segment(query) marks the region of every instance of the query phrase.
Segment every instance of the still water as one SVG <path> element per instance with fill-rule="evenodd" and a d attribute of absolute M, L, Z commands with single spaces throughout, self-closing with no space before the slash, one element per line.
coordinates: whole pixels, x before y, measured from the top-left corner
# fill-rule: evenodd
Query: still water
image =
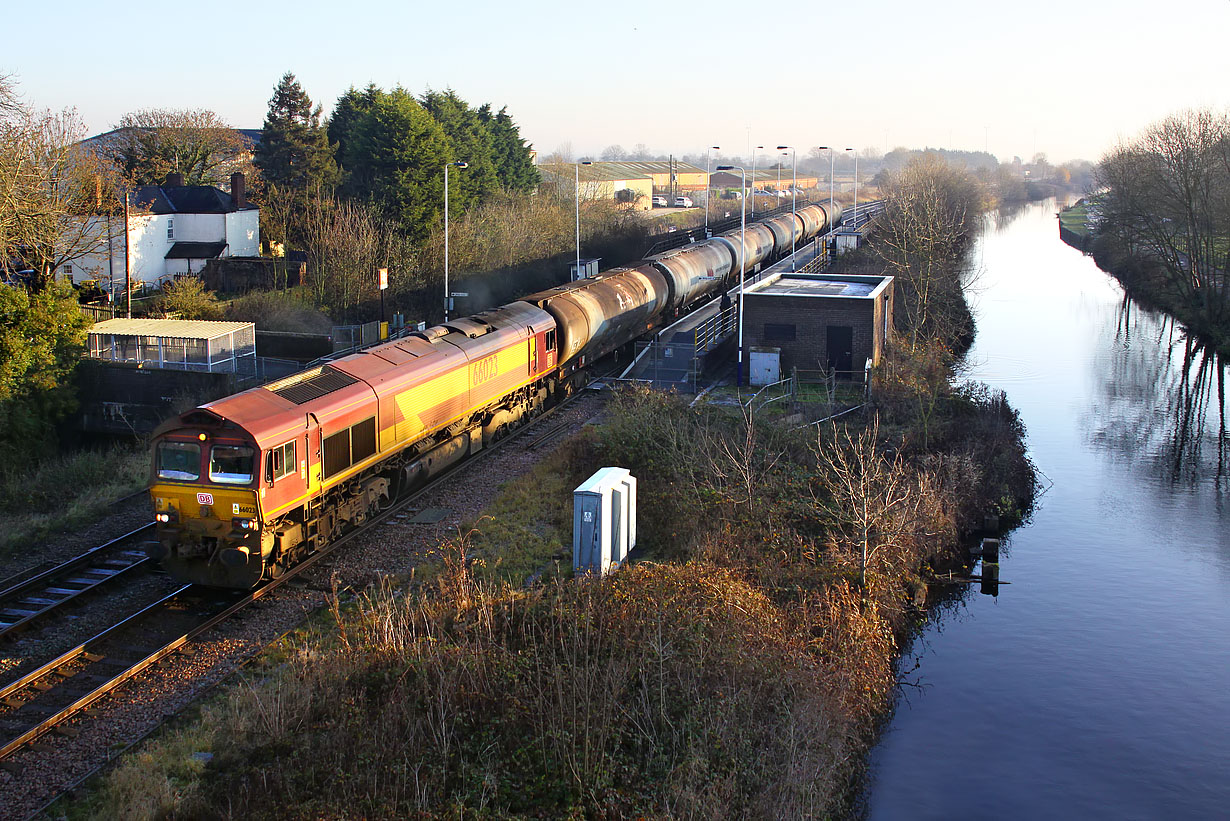
<path fill-rule="evenodd" d="M 979 330 L 969 358 L 972 377 L 1004 390 L 1027 426 L 1029 448 L 1047 487 L 1030 522 L 1011 535 L 1002 558 L 999 596 L 982 596 L 975 588 L 937 615 L 902 660 L 903 694 L 890 726 L 873 753 L 865 808 L 870 819 L 1230 818 L 1230 507 L 1220 362 L 1184 337 L 1181 325 L 1126 300 L 1116 282 L 1058 238 L 1054 200 L 991 218 L 974 254 L 979 273 L 971 295 Z"/>

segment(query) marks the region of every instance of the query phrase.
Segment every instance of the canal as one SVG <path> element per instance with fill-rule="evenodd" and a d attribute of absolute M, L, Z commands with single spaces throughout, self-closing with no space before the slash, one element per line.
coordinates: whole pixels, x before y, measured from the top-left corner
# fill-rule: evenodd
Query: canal
<path fill-rule="evenodd" d="M 973 255 L 977 272 L 971 295 L 979 334 L 968 359 L 971 377 L 1004 390 L 1026 425 L 1031 457 L 1040 469 L 1045 490 L 1031 519 L 1005 541 L 998 596 L 982 596 L 975 587 L 939 609 L 900 662 L 902 693 L 891 722 L 871 756 L 863 810 L 871 819 L 1224 818 L 1230 809 L 1230 518 L 1221 364 L 1185 338 L 1180 324 L 1125 300 L 1119 284 L 1058 238 L 1054 200 L 990 217 Z"/>

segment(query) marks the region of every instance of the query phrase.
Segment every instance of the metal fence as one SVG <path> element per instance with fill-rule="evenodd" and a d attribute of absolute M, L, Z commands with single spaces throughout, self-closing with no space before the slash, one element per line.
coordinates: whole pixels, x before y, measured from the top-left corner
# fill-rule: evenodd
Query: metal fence
<path fill-rule="evenodd" d="M 738 320 L 738 313 L 737 304 L 715 314 L 696 327 L 694 331 L 694 350 L 696 355 L 707 352 L 715 347 L 737 330 Z"/>
<path fill-rule="evenodd" d="M 698 359 L 694 356 L 695 348 L 691 343 L 670 343 L 655 339 L 648 342 L 637 342 L 637 359 L 636 378 L 650 383 L 657 388 L 670 388 L 693 393 L 697 391 L 698 373 Z"/>

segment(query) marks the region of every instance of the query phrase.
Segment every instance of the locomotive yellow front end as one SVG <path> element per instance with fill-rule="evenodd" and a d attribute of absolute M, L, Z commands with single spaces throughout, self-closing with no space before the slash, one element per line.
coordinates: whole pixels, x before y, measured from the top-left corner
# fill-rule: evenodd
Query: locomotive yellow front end
<path fill-rule="evenodd" d="M 174 577 L 195 583 L 228 588 L 251 588 L 258 583 L 266 571 L 264 558 L 272 550 L 273 536 L 263 532 L 257 484 L 259 455 L 256 444 L 230 432 L 174 429 L 155 440 L 150 493 L 154 509 L 158 543 L 149 550 Z"/>

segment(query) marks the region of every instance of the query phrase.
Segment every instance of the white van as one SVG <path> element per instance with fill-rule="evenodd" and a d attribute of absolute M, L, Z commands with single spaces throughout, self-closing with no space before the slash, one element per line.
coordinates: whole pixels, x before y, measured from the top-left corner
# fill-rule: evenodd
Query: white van
<path fill-rule="evenodd" d="M 674 207 L 682 207 L 689 208 L 693 207 L 693 201 L 689 197 L 683 196 L 679 196 L 675 198 Z"/>

